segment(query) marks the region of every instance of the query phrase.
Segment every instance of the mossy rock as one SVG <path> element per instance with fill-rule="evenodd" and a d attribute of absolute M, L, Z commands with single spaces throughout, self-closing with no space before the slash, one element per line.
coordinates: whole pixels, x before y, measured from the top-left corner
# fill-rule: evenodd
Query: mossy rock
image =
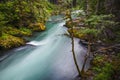
<path fill-rule="evenodd" d="M 24 27 L 22 27 L 21 26 L 20 31 L 23 37 L 24 36 L 31 36 L 32 34 L 32 30 L 29 29 Z"/>
<path fill-rule="evenodd" d="M 112 62 L 112 63 L 114 66 L 113 67 L 115 71 L 120 71 L 120 52 L 117 56 L 113 57 Z"/>
<path fill-rule="evenodd" d="M 80 33 L 79 29 L 74 28 L 73 31 L 73 33 L 74 37 L 75 37 L 86 40 L 87 38 L 88 37 L 84 34 Z M 68 31 L 71 35 L 72 30 L 71 32 L 71 29 L 68 29 Z"/>
<path fill-rule="evenodd" d="M 42 23 L 33 23 L 35 24 L 30 24 L 29 27 L 30 28 L 35 31 L 44 31 L 46 28 L 44 24 Z"/>
<path fill-rule="evenodd" d="M 2 30 L 3 33 L 9 34 L 15 36 L 20 36 L 21 34 L 20 30 L 19 30 L 15 28 L 11 27 L 7 26 L 9 27 L 4 27 Z"/>
<path fill-rule="evenodd" d="M 32 31 L 30 29 L 23 27 L 22 27 L 19 29 L 18 29 L 14 27 L 4 27 L 2 30 L 3 33 L 9 34 L 15 36 L 19 36 L 17 37 L 22 36 L 28 36 L 32 35 Z"/>
<path fill-rule="evenodd" d="M 93 59 L 92 64 L 92 65 L 97 66 L 101 67 L 99 66 L 103 66 L 107 63 L 105 62 L 109 62 L 107 55 L 98 55 Z"/>
<path fill-rule="evenodd" d="M 66 21 L 66 22 L 65 26 L 69 28 L 73 27 L 71 26 L 78 27 L 79 27 L 80 22 L 82 25 L 83 26 L 83 20 L 81 19 L 74 19 L 73 21 L 72 19 L 72 23 L 70 20 Z M 81 22 L 82 22 L 82 23 L 81 23 Z"/>
<path fill-rule="evenodd" d="M 65 25 L 66 27 L 70 28 L 72 24 L 71 25 L 72 22 L 71 21 L 67 21 Z"/>
<path fill-rule="evenodd" d="M 3 49 L 8 49 L 16 47 L 18 47 L 25 44 L 25 41 L 22 39 L 18 37 L 13 36 L 8 34 L 3 33 L 3 34 L 0 38 L 0 47 Z"/>

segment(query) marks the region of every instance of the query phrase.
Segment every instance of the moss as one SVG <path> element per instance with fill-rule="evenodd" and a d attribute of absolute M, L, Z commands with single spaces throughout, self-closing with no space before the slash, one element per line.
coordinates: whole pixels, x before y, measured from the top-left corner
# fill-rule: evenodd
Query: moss
<path fill-rule="evenodd" d="M 21 27 L 20 30 L 21 34 L 25 36 L 31 36 L 32 35 L 32 31 L 30 29 L 23 27 Z"/>
<path fill-rule="evenodd" d="M 33 23 L 35 24 L 31 24 L 30 23 L 29 28 L 35 31 L 44 31 L 46 28 L 44 24 L 42 23 Z"/>
<path fill-rule="evenodd" d="M 66 27 L 71 28 L 74 24 L 75 27 L 79 27 L 79 23 L 84 22 L 84 19 L 80 18 L 78 19 L 74 19 L 73 22 L 73 24 L 70 20 L 66 21 Z M 67 18 L 67 17 L 66 16 L 66 18 Z"/>
<path fill-rule="evenodd" d="M 74 27 L 73 32 L 74 37 L 80 38 L 81 39 L 85 39 L 86 40 L 87 39 L 87 35 L 80 32 L 80 29 L 75 29 Z M 71 29 L 68 29 L 68 32 L 71 33 Z"/>
<path fill-rule="evenodd" d="M 101 69 L 99 73 L 94 77 L 94 80 L 111 80 L 111 78 L 113 71 L 112 66 L 113 68 L 112 64 L 108 63 L 106 63 L 104 67 L 101 67 Z"/>
<path fill-rule="evenodd" d="M 71 21 L 66 21 L 66 25 L 65 23 L 66 27 L 70 28 L 71 26 Z"/>
<path fill-rule="evenodd" d="M 119 28 L 116 29 L 119 29 L 114 31 L 116 36 L 115 41 L 116 43 L 120 43 L 120 38 L 119 34 L 120 36 L 120 32 Z"/>
<path fill-rule="evenodd" d="M 94 74 L 94 79 L 92 80 L 112 80 L 112 76 L 114 72 L 114 68 L 115 64 L 114 66 L 113 64 L 110 60 L 110 59 L 111 58 L 106 55 L 99 54 L 95 56 L 92 62 L 92 71 Z"/>
<path fill-rule="evenodd" d="M 112 64 L 115 66 L 113 67 L 115 71 L 119 71 L 120 73 L 120 53 L 117 54 L 117 55 L 113 57 L 112 62 Z"/>
<path fill-rule="evenodd" d="M 3 33 L 9 34 L 15 36 L 28 36 L 32 35 L 32 31 L 30 29 L 23 27 L 22 27 L 19 29 L 12 27 L 4 27 L 2 30 Z"/>
<path fill-rule="evenodd" d="M 107 58 L 103 55 L 98 55 L 93 59 L 92 64 L 92 65 L 97 66 L 99 67 L 104 66 L 106 59 Z"/>
<path fill-rule="evenodd" d="M 34 23 L 32 27 L 30 27 L 34 30 L 29 29 L 31 28 L 21 27 L 18 29 L 14 27 L 4 27 L 2 28 L 2 32 L 0 33 L 2 33 L 0 37 L 0 48 L 3 49 L 8 49 L 20 46 L 25 44 L 25 40 L 21 38 L 24 36 L 31 36 L 33 31 L 35 30 L 36 31 L 41 31 L 45 30 L 45 25 L 41 23 L 36 23 L 35 25 Z"/>
<path fill-rule="evenodd" d="M 21 33 L 18 29 L 11 27 L 4 27 L 2 30 L 3 33 L 9 34 L 15 36 L 17 36 L 21 34 Z"/>
<path fill-rule="evenodd" d="M 11 48 L 20 46 L 25 44 L 25 41 L 22 39 L 18 37 L 13 36 L 5 33 L 4 32 L 0 38 L 0 47 L 3 49 L 10 49 Z"/>

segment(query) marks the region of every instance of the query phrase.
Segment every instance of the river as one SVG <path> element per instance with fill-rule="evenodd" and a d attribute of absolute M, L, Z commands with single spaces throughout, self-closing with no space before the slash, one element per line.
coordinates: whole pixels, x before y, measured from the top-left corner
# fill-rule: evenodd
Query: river
<path fill-rule="evenodd" d="M 74 63 L 72 54 L 71 49 L 71 39 L 63 34 L 67 32 L 67 28 L 65 27 L 64 26 L 65 22 L 64 20 L 56 21 L 54 21 L 61 18 L 61 16 L 55 16 L 51 18 L 53 20 L 46 23 L 47 30 L 43 32 L 37 33 L 32 37 L 30 38 L 30 42 L 29 42 L 24 46 L 11 50 L 5 55 L 9 55 L 7 58 L 0 62 L 0 80 L 74 80 L 74 79 L 78 74 Z M 77 58 L 80 69 L 81 68 L 83 63 L 85 52 L 86 54 L 86 48 L 79 44 L 79 39 L 76 39 L 75 37 L 75 51 Z"/>

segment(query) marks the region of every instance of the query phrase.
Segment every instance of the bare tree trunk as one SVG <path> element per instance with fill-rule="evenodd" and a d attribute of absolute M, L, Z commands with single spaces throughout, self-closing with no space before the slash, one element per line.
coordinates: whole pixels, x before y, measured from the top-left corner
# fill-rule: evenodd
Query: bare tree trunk
<path fill-rule="evenodd" d="M 84 74 L 85 70 L 84 71 L 86 63 L 88 59 L 90 56 L 91 50 L 91 46 L 90 42 L 91 42 L 89 38 L 88 46 L 88 50 L 86 55 L 85 56 L 83 65 L 81 71 L 82 74 Z"/>
<path fill-rule="evenodd" d="M 85 3 L 84 8 L 84 10 L 87 17 L 89 14 L 89 7 L 88 0 L 85 0 L 84 5 Z"/>
<path fill-rule="evenodd" d="M 100 4 L 100 0 L 97 0 L 96 9 L 95 14 L 98 14 L 96 15 L 100 14 L 97 12 L 99 12 Z"/>
<path fill-rule="evenodd" d="M 76 7 L 77 1 L 78 0 L 74 0 L 72 1 L 73 7 Z"/>
<path fill-rule="evenodd" d="M 2 30 L 0 28 L 0 38 L 2 35 Z"/>
<path fill-rule="evenodd" d="M 75 53 L 74 46 L 74 42 L 73 29 L 73 25 L 71 29 L 72 30 L 71 35 L 72 46 L 72 50 L 74 62 L 76 66 L 79 76 L 80 78 L 81 76 L 81 72 L 78 65 Z"/>
<path fill-rule="evenodd" d="M 84 9 L 85 15 L 87 12 L 86 13 L 87 8 L 87 1 L 85 0 L 84 3 Z"/>
<path fill-rule="evenodd" d="M 78 65 L 75 53 L 74 46 L 74 40 L 73 27 L 73 23 L 71 15 L 71 10 L 69 16 L 71 22 L 72 22 L 71 26 L 72 24 L 71 31 L 73 32 L 70 33 L 71 37 L 72 45 L 72 52 L 75 65 L 78 72 L 79 77 L 81 77 L 81 72 Z"/>
<path fill-rule="evenodd" d="M 24 27 L 23 22 L 23 6 L 20 0 L 18 0 L 18 7 L 20 11 L 19 13 L 18 13 L 20 18 L 19 21 L 20 19 L 19 23 L 18 28 L 22 27 L 23 25 Z"/>

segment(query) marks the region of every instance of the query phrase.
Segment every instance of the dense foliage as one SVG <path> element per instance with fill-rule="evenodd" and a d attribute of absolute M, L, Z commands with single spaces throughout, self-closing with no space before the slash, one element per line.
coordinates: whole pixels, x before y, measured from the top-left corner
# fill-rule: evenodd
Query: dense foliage
<path fill-rule="evenodd" d="M 78 69 L 77 61 L 75 56 L 74 47 L 74 38 L 72 37 L 76 37 L 83 40 L 80 41 L 88 48 L 87 56 L 86 54 L 85 60 L 86 59 L 83 63 L 83 65 L 86 64 L 87 59 L 90 60 L 92 55 L 91 67 L 89 71 L 92 73 L 88 75 L 87 71 L 85 71 L 83 66 L 81 72 L 78 68 L 79 77 L 80 75 L 83 80 L 88 80 L 92 77 L 93 80 L 118 80 L 120 73 L 120 58 L 119 60 L 120 53 L 120 35 L 120 15 L 119 17 L 120 11 L 120 0 L 0 0 L 0 50 L 3 49 L 9 49 L 11 48 L 20 46 L 25 44 L 24 36 L 31 36 L 33 31 L 42 31 L 46 29 L 45 25 L 45 22 L 50 15 L 50 14 L 54 8 L 54 12 L 53 15 L 58 14 L 62 14 L 66 15 L 65 19 L 67 19 L 66 24 L 68 28 L 69 36 L 71 36 L 72 44 L 72 50 L 74 58 L 75 63 Z M 73 17 L 72 12 L 72 10 L 75 14 Z M 74 10 L 76 10 L 79 12 L 74 12 Z M 79 11 L 77 10 L 82 10 L 83 11 Z"/>
<path fill-rule="evenodd" d="M 93 64 L 91 64 L 92 66 L 89 71 L 83 74 L 87 74 L 81 77 L 84 80 L 90 80 L 91 77 L 92 79 L 93 80 L 119 80 L 119 76 L 120 68 L 117 69 L 117 70 L 114 68 L 120 64 L 115 64 L 119 62 L 119 60 L 117 54 L 120 53 L 120 44 L 119 46 L 120 39 L 119 34 L 120 36 L 120 16 L 118 15 L 120 12 L 120 6 L 117 4 L 120 4 L 120 1 L 118 0 L 76 0 L 78 1 L 74 0 L 72 1 L 76 1 L 76 6 L 77 7 L 73 6 L 75 8 L 70 9 L 70 11 L 78 9 L 83 9 L 85 13 L 85 15 L 81 14 L 81 12 L 77 12 L 80 14 L 75 17 L 78 17 L 72 20 L 67 20 L 66 25 L 69 29 L 68 30 L 69 33 L 75 35 L 73 36 L 82 39 L 80 42 L 86 46 L 87 44 L 88 52 L 89 54 L 93 56 L 92 60 Z M 86 62 L 86 59 L 88 59 L 92 56 L 90 56 L 86 58 L 84 62 Z M 68 16 L 67 12 L 66 11 L 66 16 Z M 114 58 L 116 58 L 115 61 L 114 60 L 113 62 Z M 86 56 L 88 56 L 87 54 Z"/>
<path fill-rule="evenodd" d="M 24 42 L 19 38 L 16 38 L 13 36 L 20 37 L 24 36 L 28 36 L 32 35 L 32 31 L 38 31 L 45 30 L 45 25 L 44 27 L 45 22 L 50 15 L 51 11 L 52 13 L 53 5 L 48 2 L 49 1 L 41 0 L 1 0 L 0 3 L 0 37 L 1 35 L 0 41 L 1 39 L 0 45 L 1 43 L 0 47 L 5 48 L 7 47 L 5 46 L 9 46 L 10 48 L 12 47 L 10 43 L 9 45 L 9 42 L 15 44 L 13 45 L 17 45 L 20 43 L 16 42 L 19 40 L 17 39 L 20 39 L 21 43 L 24 44 Z M 14 38 L 13 42 L 8 41 L 3 41 L 5 40 L 1 38 L 3 37 L 6 37 L 6 40 L 9 39 L 9 35 Z M 6 42 L 6 45 L 4 43 Z"/>

